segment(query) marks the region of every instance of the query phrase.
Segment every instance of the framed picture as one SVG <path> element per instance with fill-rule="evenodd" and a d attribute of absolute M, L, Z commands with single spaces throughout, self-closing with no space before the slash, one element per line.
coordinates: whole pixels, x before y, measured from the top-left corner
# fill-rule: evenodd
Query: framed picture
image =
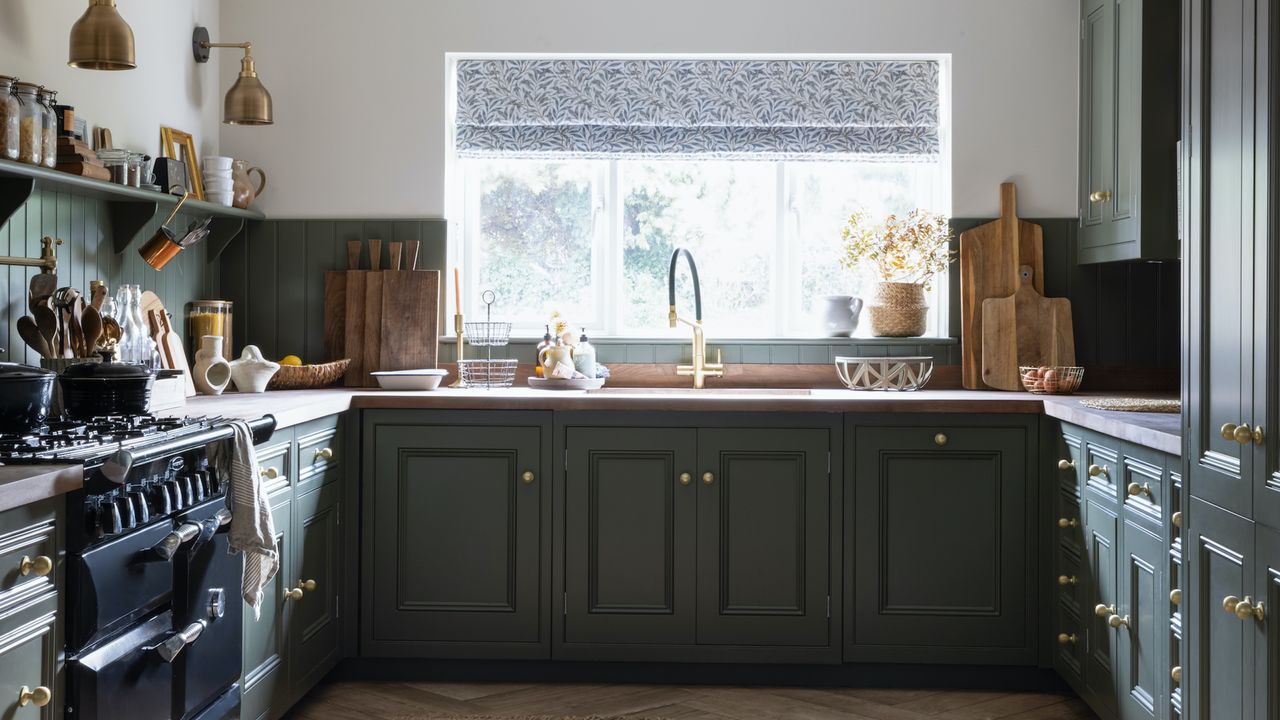
<path fill-rule="evenodd" d="M 193 196 L 201 201 L 205 199 L 194 140 L 191 134 L 172 128 L 161 126 L 161 154 L 166 157 L 183 160 L 186 166 L 188 181 L 188 188 Z"/>

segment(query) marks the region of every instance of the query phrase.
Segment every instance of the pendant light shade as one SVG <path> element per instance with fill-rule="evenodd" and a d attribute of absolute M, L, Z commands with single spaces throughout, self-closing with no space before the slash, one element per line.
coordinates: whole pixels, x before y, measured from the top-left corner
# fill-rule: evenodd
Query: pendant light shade
<path fill-rule="evenodd" d="M 207 63 L 210 58 L 210 50 L 214 48 L 236 48 L 244 51 L 239 76 L 225 96 L 223 123 L 233 125 L 252 125 L 256 126 L 273 124 L 273 111 L 271 95 L 259 80 L 256 70 L 251 43 L 212 43 L 206 28 L 196 26 L 192 41 L 193 54 L 197 63 Z"/>
<path fill-rule="evenodd" d="M 136 68 L 134 35 L 131 28 L 117 11 L 115 0 L 89 0 L 89 6 L 72 28 L 69 41 L 69 65 L 76 68 L 98 70 L 127 70 Z"/>

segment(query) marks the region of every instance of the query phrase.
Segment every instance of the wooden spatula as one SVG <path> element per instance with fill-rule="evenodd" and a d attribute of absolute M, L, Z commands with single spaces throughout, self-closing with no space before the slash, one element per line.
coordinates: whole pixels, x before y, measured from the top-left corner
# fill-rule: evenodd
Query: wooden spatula
<path fill-rule="evenodd" d="M 36 352 L 43 358 L 52 358 L 52 351 L 33 318 L 29 316 L 23 316 L 17 319 L 17 329 L 21 338 Z"/>
<path fill-rule="evenodd" d="M 166 312 L 159 312 L 159 318 L 162 328 L 161 343 L 162 353 L 169 359 L 169 367 L 183 372 L 186 397 L 192 397 L 197 393 L 194 385 L 189 364 L 179 336 L 172 329 L 170 319 Z"/>
<path fill-rule="evenodd" d="M 984 301 L 982 311 L 983 342 L 982 351 L 982 380 L 992 388 L 1014 391 L 1023 389 L 1018 372 L 1019 366 L 1071 366 L 1075 364 L 1074 344 L 1070 301 L 1064 298 L 1046 298 L 1034 289 L 1032 267 L 1024 265 L 1019 270 L 1020 287 L 1013 295 L 1003 298 L 991 298 Z"/>

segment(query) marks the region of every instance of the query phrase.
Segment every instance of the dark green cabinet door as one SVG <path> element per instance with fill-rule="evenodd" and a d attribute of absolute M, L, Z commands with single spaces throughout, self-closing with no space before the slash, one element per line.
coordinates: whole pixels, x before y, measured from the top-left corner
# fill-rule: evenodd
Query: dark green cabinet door
<path fill-rule="evenodd" d="M 1280 444 L 1264 436 L 1280 427 L 1280 6 L 1269 0 L 1257 0 L 1258 17 L 1255 56 L 1258 66 L 1258 95 L 1267 97 L 1270 102 L 1258 102 L 1257 113 L 1260 142 L 1255 154 L 1260 165 L 1264 157 L 1269 159 L 1268 174 L 1257 174 L 1259 205 L 1268 208 L 1270 219 L 1268 225 L 1260 225 L 1255 233 L 1255 297 L 1267 299 L 1255 315 L 1254 406 L 1254 424 L 1264 430 L 1263 442 L 1255 442 L 1255 461 L 1258 471 L 1254 478 L 1255 498 L 1254 518 L 1260 523 L 1280 529 Z"/>
<path fill-rule="evenodd" d="M 1167 552 L 1160 538 L 1142 525 L 1126 518 L 1123 527 L 1119 583 L 1120 590 L 1116 613 L 1128 622 L 1112 630 L 1116 637 L 1116 662 L 1120 715 L 1123 720 L 1153 720 L 1164 716 L 1170 667 L 1167 638 L 1169 614 L 1169 593 L 1166 585 L 1165 560 Z"/>
<path fill-rule="evenodd" d="M 1189 592 L 1183 594 L 1189 621 L 1188 633 L 1190 668 L 1184 668 L 1184 707 L 1189 707 L 1188 720 L 1220 720 L 1254 717 L 1254 639 L 1258 631 L 1253 620 L 1242 621 L 1233 612 L 1224 612 L 1226 599 L 1254 596 L 1254 525 L 1249 521 L 1193 497 L 1189 510 L 1188 547 Z"/>
<path fill-rule="evenodd" d="M 0 718 L 7 720 L 47 720 L 62 716 L 60 709 L 63 698 L 59 674 L 62 651 L 58 623 L 58 598 L 56 593 L 51 592 L 40 596 L 29 598 L 22 604 L 7 608 L 4 616 L 0 618 L 0 677 L 4 684 L 4 692 L 0 696 Z M 50 704 L 42 708 L 30 703 L 19 706 L 19 689 L 24 686 L 30 688 L 45 687 L 54 695 Z"/>
<path fill-rule="evenodd" d="M 1257 604 L 1264 608 L 1264 619 L 1246 621 L 1254 630 L 1254 660 L 1255 708 L 1254 717 L 1271 719 L 1280 717 L 1280 623 L 1273 614 L 1280 610 L 1280 531 L 1257 524 L 1255 528 L 1256 538 L 1256 571 L 1255 583 Z"/>
<path fill-rule="evenodd" d="M 1119 555 L 1119 519 L 1113 504 L 1088 497 L 1085 504 L 1085 541 L 1092 596 L 1087 606 L 1085 697 L 1095 708 L 1101 708 L 1111 715 L 1115 715 L 1117 710 L 1116 670 L 1114 660 L 1117 656 L 1115 631 L 1108 626 L 1107 619 L 1111 613 L 1109 609 L 1117 605 L 1119 594 L 1117 586 L 1117 563 Z M 1109 610 L 1099 610 L 1100 606 Z"/>
<path fill-rule="evenodd" d="M 829 431 L 813 429 L 704 429 L 698 431 L 697 512 L 698 603 L 697 639 L 700 644 L 827 646 L 831 643 L 829 616 L 830 570 Z"/>
<path fill-rule="evenodd" d="M 696 594 L 695 515 L 697 499 L 696 431 L 691 429 L 621 428 L 568 428 L 565 502 L 565 643 L 692 644 L 695 640 Z"/>
<path fill-rule="evenodd" d="M 261 720 L 279 717 L 289 705 L 292 692 L 288 669 L 292 655 L 289 651 L 289 618 L 292 608 L 286 593 L 294 586 L 290 579 L 293 574 L 293 534 L 290 528 L 292 513 L 291 492 L 287 486 L 269 498 L 281 565 L 275 577 L 265 588 L 259 617 L 255 620 L 254 611 L 246 605 L 244 612 L 241 693 L 241 716 L 247 720 Z"/>
<path fill-rule="evenodd" d="M 329 483 L 295 500 L 293 512 L 293 531 L 294 573 L 287 578 L 290 588 L 302 591 L 302 596 L 292 600 L 292 614 L 289 622 L 290 676 L 295 698 L 300 696 L 316 684 L 338 660 L 341 640 L 339 622 L 339 591 L 342 573 L 341 487 L 339 483 Z"/>
<path fill-rule="evenodd" d="M 1013 428 L 941 427 L 858 427 L 854 433 L 854 520 L 853 647 L 846 653 L 858 661 L 1022 663 L 1036 658 L 1032 627 L 1036 589 L 1027 569 L 1033 552 L 1028 487 L 1034 485 L 1027 455 L 1029 429 Z"/>
<path fill-rule="evenodd" d="M 542 510 L 550 476 L 541 448 L 547 430 L 539 426 L 502 426 L 494 418 L 469 425 L 397 424 L 377 422 L 366 420 L 366 451 L 373 454 L 365 478 L 365 587 L 363 652 L 368 655 L 438 657 L 474 656 L 535 657 L 545 656 L 544 624 L 548 616 L 542 590 L 543 547 Z"/>
<path fill-rule="evenodd" d="M 1112 223 L 1112 203 L 1094 194 L 1110 192 L 1115 164 L 1115 65 L 1116 37 L 1113 0 L 1084 0 L 1081 4 L 1081 88 L 1080 187 L 1081 229 L 1079 241 L 1082 249 L 1104 248 L 1114 244 L 1116 235 Z"/>

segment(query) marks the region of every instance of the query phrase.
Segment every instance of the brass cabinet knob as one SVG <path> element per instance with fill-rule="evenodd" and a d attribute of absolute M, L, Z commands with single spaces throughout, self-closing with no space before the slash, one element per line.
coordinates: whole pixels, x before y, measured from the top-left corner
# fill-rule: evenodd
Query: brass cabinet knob
<path fill-rule="evenodd" d="M 1170 675 L 1174 683 L 1181 684 L 1182 680 L 1182 666 L 1176 666 L 1171 669 Z"/>
<path fill-rule="evenodd" d="M 334 456 L 334 451 L 328 447 L 324 447 L 315 451 L 313 459 L 326 461 L 331 460 Z"/>
<path fill-rule="evenodd" d="M 1180 605 L 1182 598 L 1182 591 L 1176 588 L 1170 591 L 1170 602 L 1175 605 Z"/>
<path fill-rule="evenodd" d="M 1174 527 L 1181 528 L 1182 524 L 1182 515 L 1181 511 L 1177 511 L 1172 514 L 1170 518 L 1171 522 Z"/>
<path fill-rule="evenodd" d="M 33 574 L 37 576 L 47 576 L 53 571 L 54 564 L 51 558 L 42 555 L 34 558 L 23 556 L 20 562 L 19 570 L 21 575 L 26 576 Z"/>
<path fill-rule="evenodd" d="M 1057 642 L 1061 645 L 1070 645 L 1075 644 L 1078 640 L 1078 636 L 1075 634 L 1060 633 L 1057 637 Z"/>
<path fill-rule="evenodd" d="M 52 694 L 49 688 L 42 686 L 38 686 L 34 688 L 30 688 L 24 686 L 20 688 L 18 705 L 24 707 L 29 704 L 39 707 L 44 707 L 50 703 L 52 698 Z"/>
<path fill-rule="evenodd" d="M 304 595 L 304 591 L 301 587 L 296 587 L 291 589 L 285 593 L 286 598 L 290 600 L 299 601 L 303 599 Z"/>
<path fill-rule="evenodd" d="M 309 592 L 315 591 L 319 584 L 314 579 L 304 580 L 306 581 L 300 579 L 297 584 L 297 588 Z"/>
<path fill-rule="evenodd" d="M 1255 426 L 1255 427 L 1252 433 L 1252 439 L 1255 445 L 1264 445 L 1265 436 L 1264 429 L 1260 426 Z"/>
<path fill-rule="evenodd" d="M 1095 204 L 1109 201 L 1112 197 L 1112 193 L 1109 191 L 1094 191 L 1089 194 L 1089 201 Z"/>
<path fill-rule="evenodd" d="M 1133 496 L 1145 495 L 1149 498 L 1153 498 L 1153 494 L 1149 483 L 1144 483 L 1140 485 L 1134 481 L 1127 486 L 1127 491 L 1128 495 Z"/>
<path fill-rule="evenodd" d="M 1222 603 L 1224 610 L 1230 614 L 1234 614 L 1237 618 L 1243 621 L 1253 619 L 1260 621 L 1265 620 L 1265 605 L 1261 602 L 1255 602 L 1250 596 L 1246 596 L 1242 599 L 1232 596 L 1227 596 Z"/>
<path fill-rule="evenodd" d="M 680 484 L 685 486 L 689 485 L 692 481 L 692 477 L 690 473 L 684 472 L 679 475 L 679 480 Z"/>
<path fill-rule="evenodd" d="M 1220 429 L 1220 433 L 1223 438 L 1228 441 L 1234 441 L 1242 445 L 1246 445 L 1254 442 L 1255 438 L 1254 431 L 1251 430 L 1247 423 L 1239 425 L 1232 423 L 1224 423 Z M 1261 440 L 1262 434 L 1260 426 L 1258 429 L 1258 436 Z"/>
<path fill-rule="evenodd" d="M 1066 459 L 1059 459 L 1057 466 L 1060 471 L 1074 471 L 1076 468 L 1075 464 L 1073 461 Z"/>
<path fill-rule="evenodd" d="M 934 437 L 934 441 L 936 445 L 940 446 L 944 446 L 948 444 L 949 440 L 948 436 L 944 433 L 937 433 Z"/>
<path fill-rule="evenodd" d="M 1092 477 L 1110 477 L 1110 472 L 1108 466 L 1100 466 L 1092 463 L 1088 468 L 1088 475 Z"/>
<path fill-rule="evenodd" d="M 715 480 L 713 473 L 709 472 L 705 472 L 702 477 L 704 484 L 709 485 L 713 484 Z"/>
<path fill-rule="evenodd" d="M 270 480 L 276 479 L 280 476 L 278 469 L 274 467 L 267 467 L 260 470 L 259 473 L 260 477 Z"/>
<path fill-rule="evenodd" d="M 1114 629 L 1118 629 L 1122 627 L 1129 628 L 1130 624 L 1130 616 L 1127 615 L 1122 617 L 1117 614 L 1111 614 L 1107 619 L 1108 626 Z"/>
<path fill-rule="evenodd" d="M 1075 576 L 1060 575 L 1057 581 L 1060 586 L 1073 586 L 1077 585 L 1078 581 L 1077 577 Z"/>
<path fill-rule="evenodd" d="M 1220 429 L 1220 434 L 1223 439 L 1229 441 L 1235 441 L 1235 432 L 1238 427 L 1235 423 L 1224 423 Z"/>
<path fill-rule="evenodd" d="M 525 470 L 521 476 L 521 480 L 526 484 L 531 484 L 535 481 L 536 477 L 534 473 L 529 470 Z"/>
<path fill-rule="evenodd" d="M 1114 605 L 1109 606 L 1104 604 L 1098 604 L 1094 610 L 1095 615 L 1100 618 L 1107 618 L 1113 614 L 1114 614 L 1116 609 Z"/>
<path fill-rule="evenodd" d="M 1073 518 L 1059 518 L 1057 522 L 1058 527 L 1063 528 L 1073 528 L 1078 527 L 1079 524 L 1077 519 Z"/>

